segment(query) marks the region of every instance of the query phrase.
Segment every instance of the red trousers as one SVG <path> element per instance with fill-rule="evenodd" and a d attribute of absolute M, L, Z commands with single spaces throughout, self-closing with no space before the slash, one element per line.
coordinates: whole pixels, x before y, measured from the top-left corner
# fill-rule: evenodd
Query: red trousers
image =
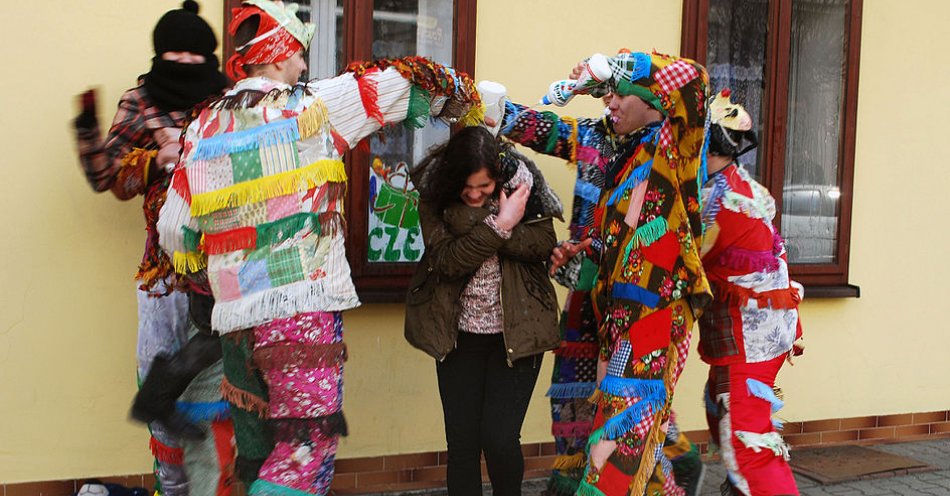
<path fill-rule="evenodd" d="M 750 496 L 799 495 L 798 490 L 790 468 L 784 456 L 766 447 L 757 446 L 757 450 L 740 440 L 736 433 L 768 434 L 774 431 L 772 420 L 772 402 L 751 393 L 747 380 L 751 379 L 772 388 L 777 374 L 784 362 L 784 355 L 765 362 L 735 364 L 727 366 L 711 366 L 708 385 L 710 395 L 718 404 L 718 415 L 709 415 L 710 430 L 719 441 L 731 481 L 736 488 Z"/>

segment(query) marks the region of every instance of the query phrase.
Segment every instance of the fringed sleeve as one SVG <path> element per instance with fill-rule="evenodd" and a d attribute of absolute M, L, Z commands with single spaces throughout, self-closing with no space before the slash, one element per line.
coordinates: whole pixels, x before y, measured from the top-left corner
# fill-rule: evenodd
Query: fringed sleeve
<path fill-rule="evenodd" d="M 473 82 L 467 75 L 421 57 L 406 57 L 397 59 L 387 59 L 364 63 L 352 63 L 344 74 L 335 78 L 315 82 L 310 86 L 326 104 L 331 124 L 350 148 L 386 124 L 402 123 L 412 128 L 424 127 L 430 116 L 439 117 L 449 122 L 470 125 L 479 124 L 483 119 L 483 109 Z"/>

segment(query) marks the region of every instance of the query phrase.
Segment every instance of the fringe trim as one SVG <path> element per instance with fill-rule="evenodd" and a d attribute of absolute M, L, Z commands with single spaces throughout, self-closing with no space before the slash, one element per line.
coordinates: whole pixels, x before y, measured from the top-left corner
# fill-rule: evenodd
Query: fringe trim
<path fill-rule="evenodd" d="M 313 233 L 319 236 L 321 232 L 320 213 L 308 212 L 300 212 L 269 223 L 259 225 L 256 230 L 256 248 L 278 244 L 288 239 L 292 238 L 299 232 L 307 228 L 311 228 Z"/>
<path fill-rule="evenodd" d="M 324 159 L 302 168 L 277 174 L 238 184 L 218 190 L 195 195 L 191 204 L 192 216 L 197 217 L 230 207 L 237 207 L 303 191 L 331 182 L 346 182 L 346 173 L 342 160 Z"/>
<path fill-rule="evenodd" d="M 204 402 L 189 402 L 177 401 L 175 409 L 184 414 L 191 422 L 198 423 L 223 420 L 231 417 L 228 401 Z"/>
<path fill-rule="evenodd" d="M 325 291 L 323 285 L 307 280 L 274 288 L 244 296 L 237 300 L 224 302 L 216 301 L 212 316 L 212 328 L 220 333 L 224 334 L 253 327 L 274 319 L 290 317 L 299 313 L 315 311 L 329 312 L 347 310 L 359 306 L 359 301 L 355 294 L 330 294 Z"/>
<path fill-rule="evenodd" d="M 183 242 L 185 247 L 188 252 L 197 252 L 201 243 L 202 234 L 186 226 L 182 226 Z"/>
<path fill-rule="evenodd" d="M 207 260 L 204 254 L 199 252 L 192 252 L 184 253 L 175 251 L 173 255 L 173 264 L 176 272 L 180 274 L 185 274 L 197 272 L 203 269 L 207 266 Z"/>
<path fill-rule="evenodd" d="M 596 487 L 590 484 L 585 481 L 580 481 L 577 489 L 576 496 L 607 496 Z M 630 494 L 638 494 L 636 493 L 627 493 Z"/>
<path fill-rule="evenodd" d="M 277 419 L 273 422 L 274 428 L 274 441 L 292 443 L 309 442 L 314 431 L 320 431 L 325 437 L 344 436 L 348 436 L 348 427 L 343 411 L 338 411 L 322 417 L 299 419 Z"/>
<path fill-rule="evenodd" d="M 484 122 L 485 112 L 484 106 L 480 104 L 476 105 L 472 105 L 467 113 L 458 120 L 458 124 L 463 127 L 469 127 L 479 125 Z"/>
<path fill-rule="evenodd" d="M 247 391 L 238 388 L 229 382 L 227 378 L 223 378 L 221 383 L 220 390 L 222 398 L 241 410 L 257 413 L 260 418 L 265 418 L 269 408 L 268 402 L 262 398 Z"/>
<path fill-rule="evenodd" d="M 210 255 L 214 255 L 247 249 L 255 249 L 257 241 L 257 230 L 252 227 L 242 227 L 214 234 L 206 234 L 204 248 L 206 253 Z"/>
<path fill-rule="evenodd" d="M 656 417 L 650 431 L 645 440 L 642 454 L 640 460 L 639 468 L 634 476 L 629 488 L 631 494 L 643 494 L 646 488 L 647 482 L 654 472 L 653 468 L 657 462 L 656 458 L 655 447 L 661 443 L 665 435 L 658 420 L 659 414 L 653 413 Z M 675 383 L 676 365 L 678 361 L 678 350 L 675 346 L 671 346 L 669 350 L 669 355 L 663 379 L 664 384 L 671 384 Z M 662 407 L 667 400 L 667 397 L 663 397 L 658 407 Z"/>
<path fill-rule="evenodd" d="M 191 202 L 191 196 L 189 183 L 187 177 L 186 168 L 179 166 L 173 173 L 170 188 L 174 190 L 189 206 Z"/>
<path fill-rule="evenodd" d="M 609 206 L 616 204 L 621 199 L 624 194 L 633 189 L 648 178 L 652 168 L 652 159 L 635 168 L 625 180 L 616 189 L 609 198 L 607 204 Z"/>
<path fill-rule="evenodd" d="M 325 233 L 336 234 L 342 223 L 342 218 L 338 212 L 301 212 L 272 222 L 261 224 L 255 228 L 251 227 L 239 228 L 215 234 L 205 234 L 204 251 L 210 255 L 228 253 L 239 250 L 251 250 L 278 244 L 295 236 L 300 232 L 308 228 L 319 237 Z"/>
<path fill-rule="evenodd" d="M 384 120 L 384 116 L 378 104 L 378 81 L 372 78 L 366 77 L 360 77 L 357 81 L 361 99 L 367 117 L 371 118 L 377 121 L 381 126 L 385 124 Z M 376 71 L 372 69 L 365 74 L 367 76 Z"/>
<path fill-rule="evenodd" d="M 563 117 L 560 119 L 571 126 L 571 134 L 568 141 L 570 148 L 570 152 L 568 162 L 569 165 L 576 166 L 577 162 L 577 152 L 579 145 L 578 141 L 579 129 L 577 119 L 572 117 Z"/>
<path fill-rule="evenodd" d="M 253 150 L 268 146 L 293 142 L 300 140 L 300 136 L 297 119 L 284 119 L 242 131 L 221 134 L 198 141 L 190 160 L 209 160 L 223 155 Z"/>
<path fill-rule="evenodd" d="M 592 421 L 577 421 L 575 422 L 552 422 L 552 427 L 551 432 L 554 437 L 571 438 L 589 437 L 592 429 Z"/>
<path fill-rule="evenodd" d="M 555 470 L 565 470 L 584 467 L 586 464 L 586 458 L 584 452 L 578 452 L 572 455 L 561 455 L 555 458 L 551 467 Z"/>
<path fill-rule="evenodd" d="M 746 383 L 749 394 L 766 401 L 771 404 L 771 410 L 773 414 L 777 412 L 784 407 L 784 402 L 776 396 L 773 388 L 762 382 L 755 379 L 747 378 Z"/>
<path fill-rule="evenodd" d="M 662 401 L 655 398 L 645 398 L 640 401 L 628 407 L 623 411 L 607 420 L 603 427 L 604 432 L 603 436 L 607 439 L 616 440 L 635 427 L 642 418 L 648 415 L 654 415 L 662 404 Z"/>
<path fill-rule="evenodd" d="M 288 344 L 266 347 L 254 351 L 253 358 L 255 365 L 261 369 L 276 369 L 292 365 L 305 368 L 324 368 L 336 366 L 346 361 L 348 357 L 346 345 L 340 342 L 331 344 L 302 346 L 295 344 Z"/>
<path fill-rule="evenodd" d="M 637 228 L 635 235 L 641 246 L 648 246 L 655 242 L 667 233 L 668 229 L 668 224 L 666 218 L 659 217 Z"/>
<path fill-rule="evenodd" d="M 746 306 L 750 300 L 755 300 L 759 308 L 788 309 L 798 308 L 801 298 L 798 290 L 794 287 L 758 293 L 751 289 L 731 284 L 715 284 L 713 289 L 717 300 L 736 306 Z"/>
<path fill-rule="evenodd" d="M 427 123 L 429 114 L 431 110 L 431 95 L 425 90 L 414 85 L 411 85 L 407 113 L 406 117 L 403 122 L 404 127 L 408 129 L 422 129 Z"/>
<path fill-rule="evenodd" d="M 719 261 L 723 266 L 737 270 L 743 271 L 760 272 L 766 271 L 771 272 L 778 270 L 780 265 L 778 260 L 772 251 L 758 251 L 746 250 L 732 247 L 726 250 L 719 256 Z"/>
<path fill-rule="evenodd" d="M 573 496 L 578 491 L 579 481 L 575 479 L 556 473 L 551 475 L 547 485 L 548 494 L 555 496 Z"/>
<path fill-rule="evenodd" d="M 577 383 L 572 383 L 552 384 L 545 395 L 553 399 L 561 399 L 584 398 L 588 397 L 593 393 L 597 385 L 593 382 L 579 382 Z"/>
<path fill-rule="evenodd" d="M 262 479 L 258 479 L 251 484 L 247 492 L 248 496 L 315 496 L 311 493 L 291 488 L 284 486 Z"/>
<path fill-rule="evenodd" d="M 297 116 L 297 125 L 300 139 L 304 140 L 317 134 L 329 121 L 328 110 L 324 102 L 318 99 Z"/>
<path fill-rule="evenodd" d="M 597 357 L 598 351 L 598 346 L 594 343 L 572 342 L 562 342 L 558 348 L 552 351 L 554 354 L 563 358 L 582 359 L 593 359 Z"/>
<path fill-rule="evenodd" d="M 350 150 L 350 146 L 348 142 L 335 130 L 331 128 L 331 135 L 333 142 L 335 148 L 340 155 L 344 154 Z"/>
<path fill-rule="evenodd" d="M 170 447 L 162 443 L 155 438 L 151 436 L 149 444 L 150 449 L 154 457 L 161 463 L 173 465 L 182 465 L 184 456 L 182 448 L 176 448 Z"/>
<path fill-rule="evenodd" d="M 655 401 L 666 397 L 666 389 L 662 380 L 658 379 L 652 380 L 631 378 L 627 379 L 615 376 L 607 375 L 600 384 L 599 388 L 603 393 L 618 397 L 627 398 L 638 398 L 644 401 Z"/>

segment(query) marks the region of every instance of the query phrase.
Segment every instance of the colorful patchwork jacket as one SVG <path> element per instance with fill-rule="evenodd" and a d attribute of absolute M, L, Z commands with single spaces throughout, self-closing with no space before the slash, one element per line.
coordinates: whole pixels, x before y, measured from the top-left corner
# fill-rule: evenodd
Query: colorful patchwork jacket
<path fill-rule="evenodd" d="M 481 106 L 470 78 L 418 57 L 353 65 L 339 77 L 291 86 L 261 77 L 243 79 L 224 97 L 210 104 L 187 129 L 182 159 L 176 169 L 159 222 L 160 241 L 180 273 L 205 268 L 216 302 L 212 316 L 212 328 L 223 334 L 304 312 L 346 310 L 359 305 L 344 251 L 343 203 L 347 180 L 341 155 L 384 125 L 401 122 L 420 128 L 433 114 L 452 121 L 477 121 Z"/>
<path fill-rule="evenodd" d="M 714 301 L 700 319 L 700 338 L 699 351 L 703 360 L 714 365 L 763 362 L 788 353 L 802 332 L 797 308 L 802 298 L 803 288 L 789 278 L 788 266 L 783 241 L 772 224 L 775 213 L 774 201 L 767 189 L 756 182 L 742 167 L 732 164 L 711 177 L 703 189 L 703 220 L 706 230 L 702 248 L 703 265 L 713 289 Z"/>
<path fill-rule="evenodd" d="M 708 78 L 704 67 L 687 60 L 653 53 L 650 91 L 657 95 L 663 109 L 663 119 L 654 126 L 648 126 L 648 134 L 628 141 L 608 165 L 605 188 L 595 213 L 595 236 L 602 242 L 600 270 L 593 293 L 595 310 L 601 323 L 601 359 L 608 360 L 616 343 L 621 339 L 637 340 L 632 327 L 648 325 L 646 318 L 652 315 L 666 323 L 656 325 L 667 330 L 667 337 L 655 343 L 657 348 L 665 348 L 669 343 L 670 320 L 660 315 L 676 300 L 687 300 L 695 316 L 699 314 L 712 297 L 699 255 L 702 226 L 700 214 L 700 191 L 704 170 L 706 103 Z M 664 71 L 685 66 L 692 75 L 671 86 L 664 84 Z"/>

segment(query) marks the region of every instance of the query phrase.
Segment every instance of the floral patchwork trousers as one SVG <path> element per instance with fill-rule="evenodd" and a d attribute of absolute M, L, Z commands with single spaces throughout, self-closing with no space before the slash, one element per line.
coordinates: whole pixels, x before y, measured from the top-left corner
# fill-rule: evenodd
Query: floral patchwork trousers
<path fill-rule="evenodd" d="M 258 477 L 249 490 L 250 495 L 293 494 L 327 494 L 333 477 L 338 436 L 346 434 L 346 425 L 342 412 L 343 368 L 346 352 L 343 342 L 342 318 L 340 312 L 311 312 L 269 322 L 254 329 L 253 364 L 259 368 L 266 384 L 268 397 L 267 416 L 273 436 L 273 447 L 260 469 Z"/>
<path fill-rule="evenodd" d="M 588 463 L 577 493 L 585 496 L 642 495 L 648 487 L 670 496 L 683 496 L 684 490 L 676 485 L 672 464 L 663 449 L 670 425 L 670 408 L 674 390 L 687 358 L 694 320 L 692 311 L 685 300 L 675 300 L 667 307 L 646 314 L 618 334 L 616 340 L 605 345 L 608 352 L 605 377 L 599 382 L 595 397 L 597 406 L 592 433 L 588 441 Z"/>

